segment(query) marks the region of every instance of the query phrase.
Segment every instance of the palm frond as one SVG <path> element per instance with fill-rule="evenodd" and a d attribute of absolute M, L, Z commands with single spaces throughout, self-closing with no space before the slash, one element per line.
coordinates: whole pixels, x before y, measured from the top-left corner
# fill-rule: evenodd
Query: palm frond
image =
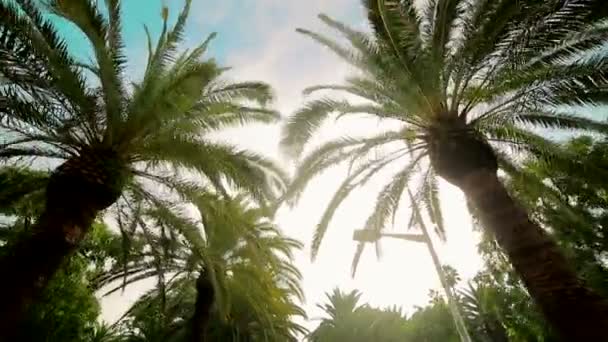
<path fill-rule="evenodd" d="M 53 0 L 50 4 L 50 8 L 57 14 L 73 23 L 84 33 L 92 44 L 96 59 L 96 64 L 98 71 L 97 75 L 100 79 L 103 90 L 103 95 L 108 127 L 105 133 L 105 137 L 110 144 L 122 121 L 125 90 L 121 76 L 124 68 L 125 61 L 120 44 L 120 27 L 112 27 L 99 11 L 95 4 L 87 0 L 79 0 L 71 1 L 69 5 L 65 1 Z M 120 20 L 120 9 L 118 1 L 108 2 L 110 18 L 114 26 L 118 25 L 116 20 Z"/>
<path fill-rule="evenodd" d="M 581 31 L 574 31 L 568 35 L 565 39 L 557 42 L 556 46 L 547 50 L 541 55 L 530 60 L 525 67 L 530 68 L 540 67 L 544 65 L 551 65 L 563 62 L 567 62 L 581 58 L 587 52 L 591 51 L 596 48 L 608 39 L 608 26 L 599 24 L 591 26 L 589 29 Z"/>
<path fill-rule="evenodd" d="M 440 237 L 441 240 L 445 240 L 446 232 L 444 219 L 440 201 L 438 182 L 438 180 L 432 169 L 429 169 L 429 174 L 425 177 L 424 184 L 421 189 L 422 193 L 420 197 L 428 214 L 431 223 L 434 225 L 436 234 Z"/>
<path fill-rule="evenodd" d="M 351 158 L 366 156 L 368 152 L 383 145 L 402 140 L 407 134 L 402 131 L 388 131 L 371 137 L 359 138 L 344 137 L 331 141 L 325 143 L 321 146 L 307 154 L 300 162 L 301 166 L 298 170 L 286 192 L 282 196 L 281 200 L 296 203 L 310 180 L 323 171 L 328 168 L 339 164 Z"/>
<path fill-rule="evenodd" d="M 428 97 L 437 97 L 437 80 L 427 76 L 434 72 L 422 76 L 420 69 L 416 68 L 414 63 L 424 64 L 430 68 L 434 65 L 425 62 L 425 55 L 422 51 L 422 42 L 420 38 L 420 19 L 417 15 L 412 1 L 374 0 L 365 0 L 364 5 L 368 10 L 368 17 L 377 36 L 381 41 L 381 45 L 388 47 L 387 52 L 394 56 L 417 92 L 429 103 Z"/>
<path fill-rule="evenodd" d="M 17 203 L 33 193 L 41 191 L 45 186 L 48 180 L 48 174 L 36 172 L 28 169 L 15 167 L 4 167 L 0 172 L 0 188 L 2 188 L 2 192 L 0 192 L 0 210 L 3 212 L 17 208 Z"/>
<path fill-rule="evenodd" d="M 400 171 L 393 176 L 391 181 L 382 189 L 377 197 L 375 205 L 363 228 L 365 230 L 377 231 L 378 232 L 384 230 L 389 218 L 396 215 L 402 197 L 408 185 L 409 179 L 418 167 L 418 162 L 427 154 L 421 153 L 416 156 Z M 351 266 L 352 277 L 354 277 L 364 248 L 364 243 L 359 243 Z M 375 242 L 378 256 L 379 258 L 379 241 Z"/>
<path fill-rule="evenodd" d="M 357 169 L 352 172 L 350 176 L 346 177 L 337 190 L 325 210 L 320 221 L 315 230 L 311 246 L 311 257 L 313 261 L 317 254 L 321 244 L 332 218 L 339 207 L 352 191 L 359 187 L 364 185 L 374 176 L 385 167 L 406 155 L 408 153 L 401 150 L 399 150 L 386 156 L 366 162 Z"/>
<path fill-rule="evenodd" d="M 384 44 L 363 33 L 352 29 L 343 24 L 322 15 L 321 20 L 338 31 L 347 38 L 350 46 L 346 47 L 322 35 L 303 29 L 298 29 L 299 32 L 308 36 L 319 43 L 327 47 L 341 58 L 361 71 L 368 77 L 372 78 L 381 83 L 386 87 L 390 85 L 391 95 L 400 102 L 409 104 L 411 112 L 428 112 L 430 108 L 428 100 L 422 95 L 420 86 L 411 72 L 403 67 L 397 55 Z M 398 85 L 397 89 L 393 85 Z"/>
<path fill-rule="evenodd" d="M 258 200 L 262 201 L 274 198 L 277 191 L 283 188 L 287 181 L 287 175 L 276 164 L 257 154 L 241 150 L 231 146 L 173 137 L 156 137 L 155 140 L 147 142 L 137 153 L 137 160 L 144 161 L 151 167 L 166 164 L 171 166 L 177 170 L 182 169 L 197 171 L 200 175 L 207 178 L 213 182 L 223 179 L 235 187 L 249 192 Z"/>
<path fill-rule="evenodd" d="M 163 28 L 155 49 L 153 54 L 150 55 L 146 75 L 143 82 L 145 84 L 150 83 L 147 81 L 153 81 L 157 74 L 163 72 L 168 64 L 175 59 L 175 55 L 178 44 L 183 38 L 186 22 L 191 6 L 191 0 L 186 0 L 183 8 L 179 14 L 177 19 L 172 29 L 167 29 L 167 20 L 168 8 L 163 8 Z"/>
<path fill-rule="evenodd" d="M 455 29 L 459 23 L 457 21 L 461 15 L 465 6 L 464 1 L 460 0 L 438 0 L 435 5 L 434 17 L 432 21 L 432 42 L 431 49 L 435 54 L 434 58 L 439 67 L 443 68 L 442 64 L 447 55 L 450 51 L 448 44 L 449 44 Z"/>
<path fill-rule="evenodd" d="M 190 133 L 195 134 L 207 131 L 214 131 L 226 128 L 231 128 L 256 123 L 260 123 L 264 124 L 277 122 L 280 118 L 280 114 L 276 110 L 246 106 L 228 102 L 219 102 L 208 105 L 204 104 L 196 105 L 191 112 L 197 119 L 186 122 L 177 122 L 166 128 L 169 129 L 175 128 L 176 133 Z"/>
<path fill-rule="evenodd" d="M 19 89 L 22 93 L 34 99 L 49 98 L 59 105 L 78 122 L 84 122 L 91 126 L 91 120 L 86 116 L 96 112 L 96 104 L 91 94 L 87 91 L 85 79 L 75 66 L 75 62 L 68 52 L 65 41 L 61 40 L 57 32 L 50 21 L 45 20 L 40 9 L 29 0 L 18 1 L 18 5 L 14 2 L 0 4 L 0 31 L 2 35 L 0 53 L 0 77 L 5 79 L 4 86 L 9 85 Z"/>
<path fill-rule="evenodd" d="M 514 121 L 534 127 L 558 130 L 583 130 L 589 132 L 595 132 L 603 134 L 608 133 L 608 124 L 596 120 L 584 118 L 580 115 L 564 113 L 560 111 L 553 111 L 555 112 L 523 113 L 515 116 Z"/>
<path fill-rule="evenodd" d="M 536 20 L 529 26 L 524 35 L 526 48 L 522 49 L 518 49 L 518 57 L 525 59 L 538 55 L 539 51 L 547 51 L 566 40 L 573 34 L 587 29 L 594 24 L 606 18 L 606 12 L 601 10 L 595 1 L 550 1 L 545 4 L 528 4 L 525 9 L 528 13 L 532 12 L 536 14 L 537 18 L 531 17 Z"/>
<path fill-rule="evenodd" d="M 123 130 L 125 138 L 131 141 L 148 135 L 158 129 L 162 129 L 163 125 L 180 120 L 187 120 L 189 112 L 202 96 L 204 88 L 214 79 L 218 76 L 221 72 L 215 63 L 209 61 L 193 63 L 182 68 L 182 65 L 175 65 L 172 69 L 161 75 L 157 75 L 153 85 L 148 86 L 142 85 L 134 95 L 134 99 L 131 105 L 130 116 Z"/>
<path fill-rule="evenodd" d="M 221 84 L 207 90 L 205 96 L 211 98 L 212 101 L 219 101 L 223 102 L 230 101 L 241 101 L 245 100 L 249 101 L 253 101 L 261 105 L 265 105 L 272 101 L 274 96 L 271 88 L 268 84 L 260 82 L 237 82 L 239 83 Z"/>
<path fill-rule="evenodd" d="M 353 51 L 320 34 L 305 29 L 299 28 L 295 31 L 311 38 L 320 44 L 328 48 L 338 56 L 347 62 L 356 67 L 362 67 L 364 66 L 363 62 L 359 56 Z"/>
<path fill-rule="evenodd" d="M 70 155 L 65 153 L 62 151 L 57 151 L 50 149 L 45 149 L 34 147 L 16 147 L 12 148 L 6 148 L 0 149 L 0 158 L 8 159 L 13 158 L 26 158 L 31 157 L 36 158 L 41 157 L 64 160 L 68 159 Z"/>
<path fill-rule="evenodd" d="M 78 146 L 86 141 L 85 135 L 86 133 L 79 130 L 79 122 L 70 119 L 70 114 L 66 113 L 63 109 L 51 100 L 47 98 L 39 98 L 29 99 L 25 96 L 14 86 L 8 86 L 0 89 L 0 126 L 6 133 L 7 142 L 18 140 L 23 137 L 44 143 L 58 145 L 62 145 L 66 148 L 76 149 Z M 11 135 L 15 138 L 10 139 Z"/>
<path fill-rule="evenodd" d="M 510 147 L 517 152 L 530 153 L 535 157 L 549 159 L 569 154 L 564 148 L 557 143 L 537 134 L 511 124 L 503 123 L 495 126 L 488 125 L 483 127 L 483 131 L 487 136 L 489 141 L 494 141 Z"/>
<path fill-rule="evenodd" d="M 115 69 L 121 70 L 121 67 L 126 64 L 126 59 L 124 53 L 124 48 L 125 48 L 121 34 L 122 24 L 122 20 L 120 2 L 119 0 L 107 0 L 105 1 L 108 14 L 108 46 L 111 54 Z"/>
<path fill-rule="evenodd" d="M 339 109 L 349 105 L 344 101 L 337 101 L 326 98 L 309 102 L 306 106 L 290 116 L 284 130 L 281 144 L 291 151 L 294 156 L 300 155 L 305 145 L 328 117 L 328 115 L 339 110 Z"/>
<path fill-rule="evenodd" d="M 420 153 L 409 161 L 407 165 L 402 168 L 402 170 L 395 174 L 391 180 L 379 193 L 372 213 L 368 218 L 364 226 L 364 230 L 381 231 L 384 229 L 389 218 L 397 211 L 401 197 L 408 186 L 408 183 L 412 175 L 418 168 L 420 160 L 427 155 L 424 153 Z"/>

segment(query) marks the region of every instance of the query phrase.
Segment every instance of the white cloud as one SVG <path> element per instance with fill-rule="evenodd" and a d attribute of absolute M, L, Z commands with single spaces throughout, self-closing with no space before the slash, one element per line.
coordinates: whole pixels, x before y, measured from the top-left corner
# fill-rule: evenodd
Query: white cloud
<path fill-rule="evenodd" d="M 331 14 L 340 8 L 347 7 L 351 1 L 346 0 L 324 1 L 317 0 L 311 1 L 294 1 L 260 0 L 255 7 L 252 22 L 248 22 L 249 35 L 257 37 L 255 46 L 243 49 L 237 49 L 228 55 L 226 64 L 234 67 L 235 73 L 239 78 L 264 80 L 275 86 L 278 94 L 278 108 L 285 111 L 292 110 L 302 103 L 301 90 L 308 86 L 321 83 L 339 81 L 345 74 L 347 67 L 328 51 L 314 43 L 310 39 L 294 32 L 297 27 L 327 31 L 317 18 L 317 14 L 322 12 Z"/>
<path fill-rule="evenodd" d="M 192 5 L 190 19 L 190 26 L 208 25 L 211 26 L 219 24 L 230 16 L 235 11 L 238 4 L 233 1 L 215 1 L 211 7 L 208 1 L 195 0 Z"/>

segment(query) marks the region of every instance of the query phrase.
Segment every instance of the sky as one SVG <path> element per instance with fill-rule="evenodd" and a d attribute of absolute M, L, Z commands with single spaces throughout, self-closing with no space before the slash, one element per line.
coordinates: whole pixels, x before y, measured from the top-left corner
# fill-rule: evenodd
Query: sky
<path fill-rule="evenodd" d="M 274 105 L 286 118 L 306 101 L 300 92 L 306 87 L 317 84 L 338 83 L 353 71 L 324 48 L 295 32 L 296 26 L 328 33 L 317 18 L 318 13 L 324 13 L 360 29 L 367 29 L 364 14 L 358 0 L 194 0 L 185 39 L 185 47 L 194 46 L 212 32 L 218 33 L 208 52 L 208 57 L 214 57 L 223 65 L 233 67 L 228 76 L 236 80 L 260 80 L 270 83 L 275 88 L 276 100 Z M 347 172 L 344 168 L 335 168 L 327 172 L 313 182 L 296 207 L 280 209 L 275 221 L 285 234 L 305 242 L 306 248 L 297 254 L 295 262 L 303 274 L 303 286 L 307 301 L 303 305 L 311 319 L 323 316 L 316 304 L 325 301 L 325 293 L 337 287 L 345 291 L 356 289 L 362 292 L 362 301 L 381 307 L 397 305 L 409 313 L 418 305 L 427 304 L 429 289 L 439 289 L 440 285 L 429 256 L 424 245 L 398 240 L 382 240 L 382 258 L 377 260 L 374 248 L 367 248 L 362 257 L 356 277 L 351 278 L 350 267 L 356 244 L 351 240 L 353 231 L 362 227 L 371 209 L 376 193 L 384 183 L 380 179 L 353 193 L 334 217 L 315 262 L 311 263 L 309 247 L 313 231 L 333 193 Z M 463 195 L 455 188 L 442 182 L 442 205 L 447 224 L 447 244 L 435 241 L 442 262 L 456 268 L 464 279 L 473 276 L 482 264 L 476 252 L 477 233 L 472 232 L 471 223 Z M 123 0 L 124 33 L 129 61 L 129 75 L 136 78 L 142 74 L 146 59 L 144 24 L 148 25 L 154 36 L 160 31 L 161 23 L 160 12 L 162 0 Z M 272 157 L 291 170 L 294 163 L 285 159 L 278 148 L 280 129 L 278 125 L 250 127 L 227 132 L 220 138 Z M 134 285 L 123 293 L 102 298 L 103 319 L 110 322 L 117 319 L 150 283 Z M 368 133 L 377 128 L 374 123 L 363 120 L 340 126 L 341 131 Z M 61 30 L 85 57 L 87 48 L 75 30 L 63 25 Z M 399 213 L 393 232 L 403 232 L 408 218 L 408 207 Z M 183 4 L 183 0 L 164 0 L 174 18 Z M 335 127 L 324 127 L 316 141 L 321 142 L 337 133 Z M 311 321 L 305 324 L 312 328 L 318 323 Z"/>

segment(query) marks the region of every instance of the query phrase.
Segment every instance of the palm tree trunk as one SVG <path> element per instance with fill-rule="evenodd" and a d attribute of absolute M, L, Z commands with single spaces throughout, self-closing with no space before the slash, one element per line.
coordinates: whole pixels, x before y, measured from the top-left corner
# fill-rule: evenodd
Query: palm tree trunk
<path fill-rule="evenodd" d="M 608 341 L 608 302 L 589 288 L 577 277 L 576 273 L 564 256 L 555 241 L 539 226 L 530 220 L 525 210 L 512 199 L 498 178 L 495 169 L 480 168 L 469 172 L 454 183 L 462 189 L 475 208 L 483 227 L 493 234 L 501 248 L 505 251 L 517 273 L 520 275 L 530 294 L 539 306 L 547 320 L 565 341 Z"/>
<path fill-rule="evenodd" d="M 64 260 L 75 251 L 91 226 L 99 212 L 113 204 L 120 196 L 125 183 L 127 172 L 123 162 L 113 151 L 84 151 L 60 165 L 51 176 L 46 188 L 46 197 L 45 210 L 32 227 L 32 233 L 29 237 L 15 241 L 14 245 L 6 247 L 7 252 L 0 260 L 0 274 L 4 277 L 0 284 L 0 292 L 4 297 L 0 304 L 0 341 L 9 340 L 19 326 L 28 307 L 45 288 Z"/>
<path fill-rule="evenodd" d="M 82 210 L 73 212 L 59 211 L 54 210 L 53 206 L 47 206 L 47 210 L 31 228 L 32 233 L 29 237 L 18 240 L 11 246 L 6 246 L 7 254 L 0 259 L 0 272 L 3 276 L 0 287 L 3 298 L 0 302 L 0 341 L 8 341 L 15 334 L 29 306 L 45 288 L 52 277 L 61 266 L 63 261 L 74 252 L 96 217 L 97 211 L 91 210 Z"/>
<path fill-rule="evenodd" d="M 197 294 L 195 305 L 195 310 L 192 319 L 191 342 L 203 342 L 207 341 L 207 329 L 211 316 L 211 311 L 215 297 L 215 291 L 212 283 L 209 278 L 209 274 L 206 270 L 202 270 L 199 275 L 196 282 Z"/>

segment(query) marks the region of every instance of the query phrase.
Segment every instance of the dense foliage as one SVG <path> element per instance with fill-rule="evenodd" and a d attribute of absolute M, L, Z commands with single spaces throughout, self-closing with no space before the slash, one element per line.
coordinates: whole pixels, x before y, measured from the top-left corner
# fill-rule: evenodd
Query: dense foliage
<path fill-rule="evenodd" d="M 179 208 L 185 201 L 197 207 L 202 193 L 227 193 L 236 189 L 245 192 L 261 206 L 276 197 L 287 181 L 285 173 L 272 161 L 260 155 L 210 138 L 211 133 L 250 122 L 265 123 L 277 121 L 280 114 L 267 107 L 273 98 L 271 87 L 263 82 L 232 82 L 223 76 L 227 69 L 204 56 L 213 34 L 189 50 L 179 51 L 191 3 L 187 0 L 174 25 L 168 26 L 168 13 L 163 14 L 162 30 L 155 42 L 148 32 L 147 42 L 149 47 L 145 71 L 142 80 L 126 79 L 127 62 L 122 34 L 121 1 L 107 0 L 103 4 L 87 0 L 67 1 L 56 0 L 45 2 L 21 0 L 0 2 L 0 128 L 2 135 L 0 157 L 5 162 L 37 169 L 52 168 L 44 192 L 43 211 L 34 219 L 31 237 L 12 241 L 0 263 L 0 271 L 12 275 L 13 281 L 0 283 L 0 292 L 10 293 L 0 311 L 0 336 L 9 334 L 30 302 L 41 292 L 66 258 L 76 251 L 95 219 L 109 208 L 121 222 L 127 222 L 120 216 L 136 212 L 142 204 L 168 219 L 180 214 Z M 87 40 L 95 60 L 83 62 L 58 32 L 59 20 L 75 27 Z M 126 226 L 118 224 L 125 238 L 135 233 Z"/>
<path fill-rule="evenodd" d="M 155 41 L 147 30 L 148 58 L 142 79 L 132 81 L 127 74 L 120 1 L 48 0 L 44 4 L 31 0 L 0 1 L 0 272 L 7 278 L 0 282 L 0 341 L 179 342 L 221 341 L 252 342 L 414 341 L 447 342 L 470 339 L 475 342 L 599 340 L 608 336 L 608 139 L 608 124 L 596 114 L 606 111 L 608 76 L 608 7 L 600 0 L 436 0 L 430 1 L 363 0 L 371 31 L 358 31 L 322 14 L 319 18 L 343 37 L 339 42 L 305 29 L 297 30 L 331 50 L 357 70 L 341 84 L 314 86 L 304 92 L 314 97 L 285 122 L 281 145 L 299 161 L 293 180 L 271 159 L 225 143 L 214 135 L 226 128 L 251 123 L 277 123 L 281 115 L 269 107 L 273 96 L 270 86 L 261 82 L 231 82 L 224 77 L 226 69 L 203 57 L 215 33 L 188 51 L 178 52 L 192 1 L 188 0 L 172 26 L 167 8 L 162 8 L 162 31 Z M 272 216 L 283 203 L 295 204 L 311 180 L 325 170 L 342 165 L 350 169 L 317 224 L 310 250 L 314 258 L 337 210 L 350 194 L 376 177 L 386 181 L 363 228 L 377 241 L 402 204 L 409 204 L 408 227 L 423 233 L 407 235 L 429 246 L 443 289 L 431 289 L 428 305 L 411 309 L 377 308 L 360 302 L 361 292 L 334 289 L 318 307 L 325 313 L 313 329 L 306 329 L 302 277 L 293 259 L 303 244 L 285 235 Z M 483 237 L 477 247 L 486 264 L 473 279 L 462 280 L 455 268 L 440 264 L 428 234 L 433 229 L 442 239 L 449 220 L 441 211 L 438 176 L 457 186 L 466 194 L 474 224 Z M 343 136 L 314 147 L 308 146 L 325 120 L 363 114 L 382 122 L 365 137 Z M 102 322 L 100 299 L 146 280 L 153 285 L 115 322 Z M 58 22 L 70 23 L 87 38 L 94 58 L 85 64 L 57 31 Z M 355 272 L 365 244 L 360 240 L 352 267 Z"/>
<path fill-rule="evenodd" d="M 50 282 L 48 286 L 28 310 L 19 326 L 19 333 L 16 338 L 23 341 L 66 341 L 70 342 L 87 341 L 96 331 L 98 317 L 101 313 L 101 307 L 91 285 L 94 279 L 100 274 L 120 249 L 119 237 L 111 233 L 105 225 L 96 223 L 90 234 L 83 243 L 83 247 L 78 254 L 67 260 Z M 40 209 L 41 204 L 37 191 L 41 182 L 46 180 L 46 174 L 8 168 L 0 172 L 0 181 L 12 191 L 5 191 L 0 209 L 2 220 L 6 222 L 0 229 L 0 241 L 4 244 L 28 235 L 31 221 Z M 27 193 L 27 196 L 19 196 L 20 192 Z M 1 248 L 0 255 L 7 249 Z M 18 186 L 11 187 L 16 181 Z"/>
<path fill-rule="evenodd" d="M 191 332 L 192 318 L 196 317 L 201 293 L 199 282 L 208 282 L 213 289 L 212 297 L 215 303 L 208 326 L 208 338 L 219 341 L 230 337 L 237 341 L 292 341 L 307 330 L 292 320 L 304 318 L 305 314 L 298 304 L 304 297 L 299 283 L 301 275 L 291 262 L 294 252 L 301 248 L 300 242 L 283 236 L 275 226 L 264 215 L 263 210 L 253 207 L 241 197 L 230 200 L 217 198 L 202 212 L 203 234 L 191 236 L 188 241 L 160 235 L 143 237 L 149 242 L 150 253 L 136 253 L 124 264 L 118 264 L 96 279 L 99 287 L 121 281 L 110 293 L 131 283 L 147 278 L 157 278 L 157 286 L 138 300 L 124 317 L 120 327 L 134 340 L 159 341 L 185 339 Z M 200 244 L 190 244 L 197 239 Z"/>
<path fill-rule="evenodd" d="M 601 140 L 585 136 L 565 141 L 563 146 L 577 156 L 574 161 L 575 168 L 540 162 L 528 162 L 517 177 L 506 177 L 510 190 L 530 209 L 535 219 L 552 232 L 560 245 L 566 250 L 583 277 L 600 293 L 606 293 L 608 286 L 606 279 L 605 239 L 603 233 L 605 218 L 606 183 L 593 173 L 594 167 L 602 167 L 608 160 L 608 145 Z M 479 245 L 479 250 L 486 262 L 486 268 L 468 283 L 453 282 L 459 303 L 473 341 L 558 341 L 557 335 L 547 324 L 531 300 L 521 281 L 494 240 L 486 236 Z M 310 336 L 313 341 L 355 340 L 356 335 L 375 334 L 375 341 L 443 341 L 458 340 L 454 327 L 444 300 L 433 291 L 429 306 L 417 309 L 411 316 L 401 315 L 397 320 L 401 329 L 396 331 L 387 328 L 375 330 L 376 324 L 395 310 L 369 309 L 382 312 L 370 317 L 355 314 L 359 308 L 362 312 L 369 310 L 367 305 L 345 305 L 346 302 L 357 302 L 359 294 L 334 292 L 329 298 L 329 305 L 323 306 L 328 316 Z M 552 192 L 547 192 L 547 186 L 538 184 L 539 179 L 551 185 Z M 452 278 L 458 279 L 457 274 L 451 269 Z"/>
<path fill-rule="evenodd" d="M 97 327 L 97 320 L 101 312 L 101 306 L 90 284 L 97 270 L 91 267 L 91 257 L 100 261 L 109 260 L 103 256 L 104 252 L 98 253 L 93 250 L 85 250 L 84 253 L 73 257 L 64 265 L 54 277 L 36 303 L 29 308 L 24 321 L 20 326 L 18 340 L 23 341 L 59 341 L 74 342 L 87 341 L 94 333 Z M 102 248 L 104 241 L 102 241 L 105 227 L 101 226 L 95 228 L 87 239 L 86 244 L 95 248 Z"/>
<path fill-rule="evenodd" d="M 446 303 L 439 297 L 433 297 L 428 306 L 417 309 L 409 318 L 396 308 L 380 309 L 374 308 L 366 304 L 359 303 L 360 293 L 356 290 L 349 293 L 343 293 L 337 289 L 327 295 L 328 303 L 318 306 L 323 309 L 328 317 L 324 318 L 316 329 L 308 336 L 308 340 L 316 342 L 333 341 L 377 341 L 386 342 L 409 341 L 460 341 L 455 329 Z"/>
<path fill-rule="evenodd" d="M 385 185 L 377 196 L 373 210 L 365 224 L 365 229 L 380 232 L 392 221 L 404 197 L 408 196 L 411 213 L 410 225 L 423 220 L 416 207 L 422 208 L 441 234 L 445 226 L 439 199 L 438 176 L 463 191 L 487 234 L 498 243 L 543 314 L 565 339 L 602 339 L 606 333 L 598 327 L 608 325 L 608 300 L 579 278 L 577 272 L 554 239 L 506 189 L 498 174 L 518 175 L 522 160 L 573 167 L 574 155 L 538 130 L 549 127 L 553 134 L 566 134 L 578 130 L 607 134 L 608 125 L 599 119 L 582 117 L 572 105 L 599 106 L 606 104 L 607 62 L 604 50 L 608 13 L 602 1 L 523 1 L 445 0 L 431 1 L 365 0 L 364 5 L 372 32 L 354 29 L 323 14 L 318 17 L 341 36 L 342 42 L 303 28 L 297 31 L 326 47 L 356 70 L 341 83 L 313 86 L 305 90 L 305 94 L 317 94 L 289 118 L 285 126 L 281 144 L 300 161 L 294 180 L 283 198 L 287 201 L 296 201 L 312 179 L 327 169 L 347 164 L 349 172 L 336 190 L 317 225 L 312 241 L 312 254 L 314 258 L 336 212 L 354 190 L 382 176 Z M 333 118 L 353 118 L 363 115 L 381 123 L 360 137 L 349 136 L 347 130 L 337 131 L 339 137 L 311 147 L 321 126 Z M 588 164 L 597 174 L 606 175 L 604 169 Z M 357 262 L 363 248 L 362 243 L 354 256 Z"/>

